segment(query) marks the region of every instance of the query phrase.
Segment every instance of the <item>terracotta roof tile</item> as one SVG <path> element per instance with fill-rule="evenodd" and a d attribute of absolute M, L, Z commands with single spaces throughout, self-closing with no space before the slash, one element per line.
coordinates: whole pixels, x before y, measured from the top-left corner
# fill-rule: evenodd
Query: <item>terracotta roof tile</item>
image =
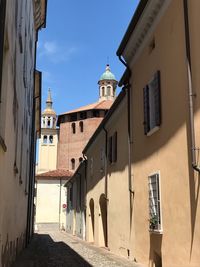
<path fill-rule="evenodd" d="M 43 173 L 37 174 L 36 177 L 37 181 L 39 178 L 40 180 L 43 179 L 68 179 L 72 177 L 73 176 L 73 172 L 70 171 L 65 169 L 57 169 L 55 170 L 50 171 Z"/>
<path fill-rule="evenodd" d="M 59 114 L 62 115 L 68 114 L 76 112 L 89 110 L 94 109 L 110 109 L 110 108 L 112 105 L 114 101 L 108 100 L 104 100 L 100 102 L 96 102 L 85 106 L 80 107 L 80 108 L 69 111 L 65 113 Z"/>

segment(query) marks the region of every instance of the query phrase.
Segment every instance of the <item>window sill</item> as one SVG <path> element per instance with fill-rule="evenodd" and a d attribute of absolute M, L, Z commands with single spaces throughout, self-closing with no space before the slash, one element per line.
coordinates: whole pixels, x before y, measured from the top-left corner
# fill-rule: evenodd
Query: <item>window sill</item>
<path fill-rule="evenodd" d="M 7 147 L 5 143 L 3 138 L 1 136 L 0 134 L 0 145 L 5 153 L 7 151 Z"/>
<path fill-rule="evenodd" d="M 148 132 L 147 135 L 147 136 L 151 136 L 152 135 L 160 129 L 160 128 L 161 127 L 157 126 L 155 127 Z"/>
<path fill-rule="evenodd" d="M 149 229 L 149 233 L 152 234 L 158 234 L 162 235 L 163 234 L 163 230 L 155 230 Z"/>

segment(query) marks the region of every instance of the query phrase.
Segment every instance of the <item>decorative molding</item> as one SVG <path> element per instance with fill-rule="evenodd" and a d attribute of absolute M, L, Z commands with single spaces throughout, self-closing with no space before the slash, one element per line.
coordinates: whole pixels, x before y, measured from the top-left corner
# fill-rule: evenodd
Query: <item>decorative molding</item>
<path fill-rule="evenodd" d="M 126 62 L 130 63 L 135 62 L 136 59 L 145 45 L 149 37 L 153 32 L 153 31 L 169 5 L 170 1 L 172 0 L 150 0 L 147 5 L 142 14 L 130 38 L 124 51 L 123 56 L 125 58 Z"/>

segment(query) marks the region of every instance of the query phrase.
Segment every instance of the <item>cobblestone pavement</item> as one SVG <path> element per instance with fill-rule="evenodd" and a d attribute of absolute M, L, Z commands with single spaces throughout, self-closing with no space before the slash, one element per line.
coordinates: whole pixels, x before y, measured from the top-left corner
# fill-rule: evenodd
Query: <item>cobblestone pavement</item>
<path fill-rule="evenodd" d="M 15 262 L 12 267 L 141 267 L 143 266 L 136 263 L 117 256 L 102 248 L 98 248 L 64 232 L 53 231 L 45 232 L 43 231 L 35 234 L 33 240 L 25 250 L 20 254 Z"/>

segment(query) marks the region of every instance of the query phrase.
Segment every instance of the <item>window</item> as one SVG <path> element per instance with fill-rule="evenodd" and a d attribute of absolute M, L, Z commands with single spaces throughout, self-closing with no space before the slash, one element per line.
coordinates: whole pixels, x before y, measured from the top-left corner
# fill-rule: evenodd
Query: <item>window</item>
<path fill-rule="evenodd" d="M 49 143 L 52 144 L 53 142 L 53 136 L 51 134 L 49 137 Z"/>
<path fill-rule="evenodd" d="M 102 96 L 106 95 L 105 94 L 105 87 L 102 87 Z"/>
<path fill-rule="evenodd" d="M 156 131 L 159 127 L 161 124 L 161 111 L 160 82 L 160 73 L 161 72 L 157 71 L 153 78 L 149 83 L 143 90 L 144 104 L 144 131 L 145 135 L 150 135 Z"/>
<path fill-rule="evenodd" d="M 81 121 L 79 122 L 80 132 L 83 132 L 83 122 Z"/>
<path fill-rule="evenodd" d="M 110 96 L 111 94 L 111 86 L 107 86 L 107 96 Z"/>
<path fill-rule="evenodd" d="M 51 118 L 49 116 L 47 122 L 47 127 L 50 128 L 51 122 Z"/>
<path fill-rule="evenodd" d="M 150 215 L 149 222 L 149 229 L 151 230 L 155 230 L 159 231 L 162 230 L 161 223 L 161 212 L 160 193 L 160 184 L 159 173 L 155 173 L 157 174 L 150 175 L 148 178 L 149 188 L 149 217 Z"/>
<path fill-rule="evenodd" d="M 99 114 L 99 110 L 93 110 L 93 117 L 99 117 L 100 113 Z"/>
<path fill-rule="evenodd" d="M 74 170 L 75 168 L 75 159 L 73 157 L 71 160 L 71 169 Z"/>
<path fill-rule="evenodd" d="M 81 156 L 79 159 L 79 163 L 80 163 L 84 160 L 83 159 Z"/>
<path fill-rule="evenodd" d="M 77 113 L 74 113 L 70 115 L 70 121 L 77 121 Z"/>
<path fill-rule="evenodd" d="M 80 115 L 80 119 L 86 119 L 87 117 L 87 112 L 81 112 Z"/>
<path fill-rule="evenodd" d="M 75 134 L 76 132 L 76 124 L 74 123 L 71 124 L 72 129 L 72 133 Z"/>
<path fill-rule="evenodd" d="M 108 144 L 108 154 L 109 162 L 112 163 L 116 162 L 117 160 L 117 132 L 116 132 L 111 136 L 109 137 Z"/>
<path fill-rule="evenodd" d="M 47 136 L 45 136 L 47 135 L 43 136 L 43 144 L 47 144 Z"/>
<path fill-rule="evenodd" d="M 112 155 L 112 136 L 110 136 L 108 142 L 108 155 L 109 161 L 111 164 L 113 160 Z"/>

